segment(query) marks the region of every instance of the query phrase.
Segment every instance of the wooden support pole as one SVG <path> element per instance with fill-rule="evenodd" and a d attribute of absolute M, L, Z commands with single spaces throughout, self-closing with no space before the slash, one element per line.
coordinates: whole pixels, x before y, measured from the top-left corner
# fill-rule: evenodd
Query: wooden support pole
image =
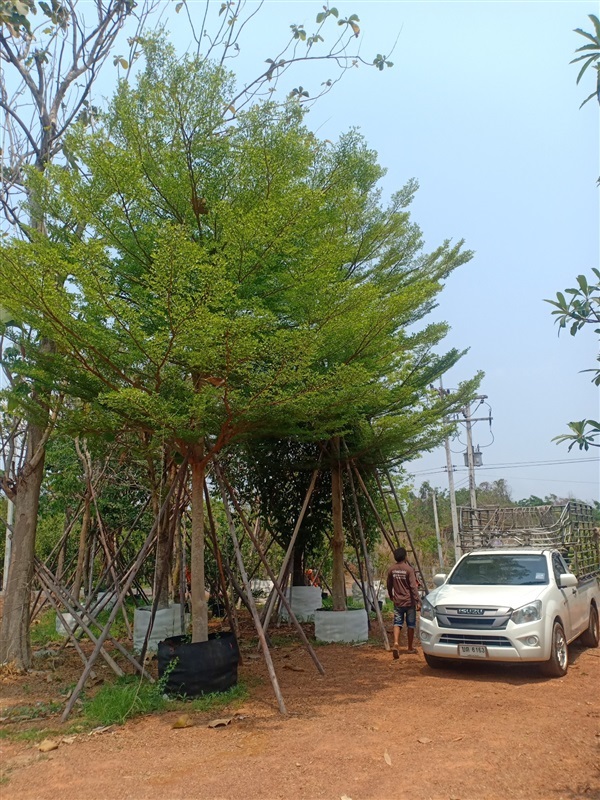
<path fill-rule="evenodd" d="M 136 576 L 148 553 L 155 536 L 159 520 L 168 507 L 173 493 L 179 482 L 183 480 L 187 470 L 188 460 L 186 456 L 179 469 L 178 479 L 174 480 L 164 501 L 161 510 L 129 571 L 129 575 L 125 580 L 117 601 L 110 613 L 106 624 L 96 642 L 94 649 L 82 674 L 76 686 L 71 695 L 61 718 L 63 722 L 67 719 L 87 680 L 87 679 L 105 641 L 109 636 L 112 624 Z"/>
<path fill-rule="evenodd" d="M 52 590 L 85 633 L 93 643 L 98 639 L 89 629 L 86 620 L 101 627 L 93 615 L 89 612 L 63 587 L 52 581 L 52 576 L 44 565 L 38 562 L 38 578 L 42 569 L 46 574 L 46 578 Z M 111 642 L 115 647 L 132 665 L 137 671 L 152 683 L 154 679 L 125 647 L 114 637 L 110 636 L 106 639 Z M 112 661 L 110 656 L 103 649 L 100 655 L 107 656 Z M 113 661 L 119 671 L 116 673 L 120 676 L 124 674 Z M 107 661 L 113 670 L 113 664 Z"/>
<path fill-rule="evenodd" d="M 263 553 L 261 546 L 245 517 L 243 511 L 236 498 L 232 488 L 221 473 L 219 477 L 223 484 L 227 489 L 233 503 L 251 541 L 263 563 L 270 578 L 274 582 L 274 587 L 289 616 L 290 620 L 296 629 L 306 649 L 320 674 L 324 675 L 325 671 L 314 651 L 294 613 L 288 600 L 269 564 Z M 220 467 L 216 464 L 216 469 L 220 472 Z"/>
<path fill-rule="evenodd" d="M 400 541 L 389 505 L 385 496 L 385 492 L 381 483 L 379 475 L 375 467 L 372 472 L 376 481 L 379 492 L 390 524 L 390 528 L 394 536 L 395 540 L 394 547 L 390 548 L 393 550 L 400 547 Z"/>
<path fill-rule="evenodd" d="M 289 564 L 292 556 L 295 544 L 305 515 L 312 496 L 319 472 L 318 466 L 313 472 L 309 486 L 306 493 L 302 507 L 297 520 L 286 552 L 278 575 L 278 581 L 281 586 L 284 578 L 287 573 Z M 273 592 L 269 599 L 264 617 L 264 628 L 268 629 L 275 602 L 276 595 Z"/>
<path fill-rule="evenodd" d="M 208 487 L 205 480 L 204 488 L 204 492 L 207 514 L 209 522 L 209 530 L 214 554 L 218 569 L 222 594 L 230 629 L 234 632 L 236 639 L 239 638 L 239 623 L 236 617 L 233 615 L 228 593 L 228 587 L 223 565 L 223 561 L 221 551 L 218 542 Z M 241 662 L 241 653 L 240 655 L 240 664 Z"/>
<path fill-rule="evenodd" d="M 286 716 L 287 711 L 277 678 L 272 659 L 253 596 L 251 592 L 250 583 L 245 568 L 241 551 L 229 505 L 227 494 L 217 462 L 214 460 L 216 477 L 222 497 L 228 525 L 241 577 L 246 593 L 252 616 L 260 642 L 267 667 L 268 672 L 277 701 L 280 712 Z"/>
<path fill-rule="evenodd" d="M 395 548 L 394 544 L 390 538 L 385 526 L 363 480 L 357 467 L 353 463 L 353 469 L 359 483 L 360 487 L 372 510 L 375 518 L 386 541 L 392 552 L 393 552 Z"/>
<path fill-rule="evenodd" d="M 428 589 L 424 573 L 421 568 L 411 535 L 409 531 L 403 511 L 392 480 L 389 470 L 385 469 L 385 473 L 388 479 L 393 496 L 404 527 L 405 532 L 411 548 L 415 561 L 417 567 L 419 571 L 425 592 L 427 593 Z"/>
<path fill-rule="evenodd" d="M 385 650 L 390 651 L 390 646 L 383 618 L 374 587 L 374 583 L 370 565 L 367 545 L 355 487 L 351 468 L 349 462 L 347 462 L 347 467 L 355 512 L 356 521 L 363 552 L 363 556 L 368 582 L 369 589 L 375 600 L 374 606 L 382 637 Z"/>
<path fill-rule="evenodd" d="M 54 592 L 59 597 L 69 613 L 73 616 L 77 624 L 90 639 L 93 642 L 98 641 L 91 631 L 85 620 L 85 611 L 79 614 L 75 607 L 65 598 L 60 590 L 47 575 L 45 575 L 42 569 L 38 569 L 38 577 L 43 584 L 48 588 L 49 592 Z M 119 678 L 125 674 L 118 665 L 106 651 L 101 647 L 100 654 Z M 75 645 L 77 641 L 76 648 L 80 650 L 76 635 L 76 628 L 72 629 L 65 621 L 61 614 L 61 620 L 65 628 L 68 632 L 68 638 L 72 640 Z M 84 663 L 87 667 L 88 661 L 84 657 Z"/>

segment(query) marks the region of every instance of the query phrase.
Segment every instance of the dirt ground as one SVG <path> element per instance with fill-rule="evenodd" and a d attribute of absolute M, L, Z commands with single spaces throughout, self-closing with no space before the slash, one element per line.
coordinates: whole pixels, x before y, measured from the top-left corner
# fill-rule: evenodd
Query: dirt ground
<path fill-rule="evenodd" d="M 37 744 L 3 739 L 1 800 L 220 800 L 317 800 L 508 800 L 567 800 L 600 798 L 600 651 L 571 646 L 569 674 L 563 679 L 542 679 L 533 668 L 491 666 L 479 663 L 433 671 L 426 666 L 420 648 L 416 656 L 403 652 L 397 662 L 374 641 L 361 646 L 330 645 L 316 648 L 327 674 L 320 676 L 305 651 L 294 641 L 282 639 L 273 652 L 275 667 L 289 712 L 287 717 L 280 716 L 262 658 L 256 658 L 256 649 L 246 644 L 240 678 L 249 686 L 249 698 L 235 708 L 191 715 L 192 727 L 173 729 L 176 713 L 148 716 L 98 733 L 81 732 L 50 753 L 40 753 Z M 81 671 L 73 651 L 66 650 L 68 664 L 56 667 L 56 674 L 4 675 L 0 681 L 3 708 L 57 697 L 57 684 Z M 236 715 L 228 727 L 207 728 L 212 718 Z M 57 716 L 45 721 L 56 739 Z"/>

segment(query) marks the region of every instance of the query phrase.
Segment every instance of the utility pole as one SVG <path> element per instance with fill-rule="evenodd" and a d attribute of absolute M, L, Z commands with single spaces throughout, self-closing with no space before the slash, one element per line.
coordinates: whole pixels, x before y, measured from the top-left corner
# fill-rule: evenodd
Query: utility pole
<path fill-rule="evenodd" d="M 451 514 L 455 560 L 458 561 L 462 554 L 460 545 L 458 520 L 456 500 L 453 469 L 449 438 L 447 435 L 445 438 L 445 445 L 447 468 L 449 488 L 449 494 L 451 509 Z"/>
<path fill-rule="evenodd" d="M 434 515 L 434 520 L 436 535 L 440 568 L 442 571 L 444 568 L 444 560 L 442 547 L 441 540 L 439 523 L 437 505 L 437 500 L 435 491 L 433 491 L 432 496 L 433 507 Z"/>
<path fill-rule="evenodd" d="M 446 434 L 445 441 L 445 447 L 447 468 L 449 488 L 449 494 L 451 510 L 451 515 L 455 561 L 459 560 L 462 554 L 459 537 L 459 528 L 456 501 L 452 460 L 449 437 Z M 440 386 L 438 391 L 441 397 L 448 393 L 443 388 L 442 379 L 440 376 Z M 449 422 L 446 418 L 445 422 Z"/>
<path fill-rule="evenodd" d="M 465 420 L 467 443 L 467 459 L 469 474 L 469 483 L 470 503 L 472 510 L 477 508 L 476 488 L 475 475 L 475 467 L 473 453 L 471 415 L 471 408 L 469 402 L 463 411 Z"/>

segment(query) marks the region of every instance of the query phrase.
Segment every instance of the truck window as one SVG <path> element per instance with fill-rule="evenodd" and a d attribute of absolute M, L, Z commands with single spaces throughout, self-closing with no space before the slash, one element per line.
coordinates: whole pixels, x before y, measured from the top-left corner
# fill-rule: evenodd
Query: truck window
<path fill-rule="evenodd" d="M 561 574 L 570 573 L 571 571 L 566 563 L 559 553 L 552 553 L 552 564 L 554 576 L 558 586 L 558 579 Z"/>
<path fill-rule="evenodd" d="M 492 555 L 471 555 L 463 559 L 451 576 L 448 583 L 462 585 L 525 585 L 548 584 L 548 570 L 545 556 L 534 554 L 518 554 L 512 555 L 499 553 Z"/>

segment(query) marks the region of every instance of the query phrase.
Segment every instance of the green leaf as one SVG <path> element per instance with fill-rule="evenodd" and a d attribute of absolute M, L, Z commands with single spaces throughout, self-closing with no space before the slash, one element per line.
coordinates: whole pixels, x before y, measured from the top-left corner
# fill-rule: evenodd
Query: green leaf
<path fill-rule="evenodd" d="M 339 14 L 338 9 L 334 7 L 332 7 L 329 11 L 330 14 L 335 17 L 338 18 Z"/>
<path fill-rule="evenodd" d="M 183 8 L 184 4 L 183 2 L 178 2 L 175 8 L 176 13 L 179 13 L 182 8 Z"/>
<path fill-rule="evenodd" d="M 597 42 L 596 38 L 589 33 L 580 28 L 577 28 L 573 31 L 587 38 L 592 41 L 597 46 Z"/>

